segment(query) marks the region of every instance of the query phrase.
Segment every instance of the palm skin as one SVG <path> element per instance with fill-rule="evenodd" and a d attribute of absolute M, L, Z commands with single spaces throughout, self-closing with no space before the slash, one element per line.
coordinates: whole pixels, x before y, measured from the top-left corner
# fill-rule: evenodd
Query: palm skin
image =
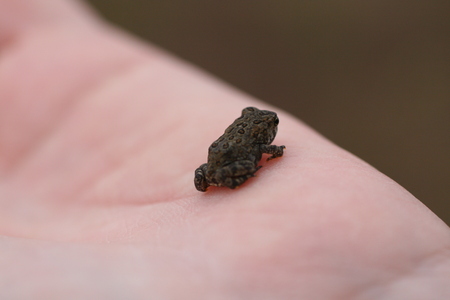
<path fill-rule="evenodd" d="M 37 299 L 285 299 L 446 299 L 450 294 L 450 232 L 448 227 L 415 198 L 394 182 L 357 158 L 334 145 L 288 114 L 259 102 L 156 50 L 140 43 L 96 20 L 90 13 L 71 2 L 56 0 L 44 2 L 0 0 L 0 223 L 0 294 L 2 299 L 28 298 Z M 240 113 L 247 105 L 276 111 L 281 121 L 274 144 L 286 145 L 285 156 L 263 163 L 256 176 L 236 190 L 212 187 L 205 193 L 195 191 L 192 172 L 206 160 L 207 148 Z"/>

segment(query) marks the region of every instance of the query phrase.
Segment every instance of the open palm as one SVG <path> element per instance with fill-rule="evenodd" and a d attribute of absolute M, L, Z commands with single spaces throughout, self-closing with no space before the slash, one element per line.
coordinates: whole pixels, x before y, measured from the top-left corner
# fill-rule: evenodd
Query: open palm
<path fill-rule="evenodd" d="M 259 102 L 213 79 L 199 71 L 98 21 L 84 8 L 67 1 L 0 0 L 0 236 L 0 294 L 2 299 L 350 299 L 444 299 L 450 295 L 450 229 L 403 188 L 362 161 L 334 145 L 288 114 Z M 206 160 L 207 148 L 240 113 L 247 106 L 275 110 L 281 119 L 275 145 L 286 145 L 285 156 L 268 162 L 262 161 L 263 168 L 237 190 L 212 187 L 205 193 L 198 192 L 193 185 L 194 170 Z"/>

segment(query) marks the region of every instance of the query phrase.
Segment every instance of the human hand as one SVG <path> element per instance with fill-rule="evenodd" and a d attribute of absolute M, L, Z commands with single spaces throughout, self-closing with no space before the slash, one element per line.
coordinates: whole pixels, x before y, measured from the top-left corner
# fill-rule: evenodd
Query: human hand
<path fill-rule="evenodd" d="M 100 22 L 87 10 L 70 1 L 0 0 L 0 235 L 0 294 L 2 299 L 88 299 L 419 299 L 444 299 L 450 296 L 450 232 L 448 227 L 408 192 L 372 167 L 331 143 L 291 116 L 238 92 L 195 69 Z M 287 146 L 284 156 L 263 164 L 257 175 L 235 190 L 211 187 L 206 193 L 197 192 L 193 184 L 193 171 L 206 160 L 207 148 L 247 105 L 276 111 L 281 122 L 274 144 Z"/>

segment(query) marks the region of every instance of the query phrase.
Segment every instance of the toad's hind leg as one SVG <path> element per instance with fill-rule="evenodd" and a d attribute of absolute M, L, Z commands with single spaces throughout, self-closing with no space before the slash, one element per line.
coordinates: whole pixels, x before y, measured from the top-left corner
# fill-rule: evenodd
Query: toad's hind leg
<path fill-rule="evenodd" d="M 203 164 L 198 168 L 196 169 L 195 173 L 194 182 L 195 186 L 198 191 L 205 192 L 207 189 L 209 185 L 209 184 L 207 181 L 205 175 L 206 173 L 207 163 Z"/>
<path fill-rule="evenodd" d="M 237 161 L 223 167 L 216 171 L 215 177 L 215 181 L 220 183 L 221 186 L 225 186 L 229 188 L 233 189 L 239 186 L 245 182 L 248 178 L 254 177 L 255 172 L 261 168 L 261 166 L 256 167 L 255 163 L 249 160 L 244 160 L 242 161 Z"/>

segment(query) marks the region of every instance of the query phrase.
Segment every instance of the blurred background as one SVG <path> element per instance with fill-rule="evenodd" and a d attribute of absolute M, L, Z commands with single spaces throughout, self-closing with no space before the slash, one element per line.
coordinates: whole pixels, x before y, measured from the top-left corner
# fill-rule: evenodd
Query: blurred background
<path fill-rule="evenodd" d="M 253 1 L 231 0 L 224 1 L 198 0 L 89 0 L 91 4 L 108 20 L 198 66 L 242 90 L 295 115 L 337 144 L 365 160 L 406 188 L 450 225 L 450 0 L 420 0 L 335 1 L 265 0 Z"/>

